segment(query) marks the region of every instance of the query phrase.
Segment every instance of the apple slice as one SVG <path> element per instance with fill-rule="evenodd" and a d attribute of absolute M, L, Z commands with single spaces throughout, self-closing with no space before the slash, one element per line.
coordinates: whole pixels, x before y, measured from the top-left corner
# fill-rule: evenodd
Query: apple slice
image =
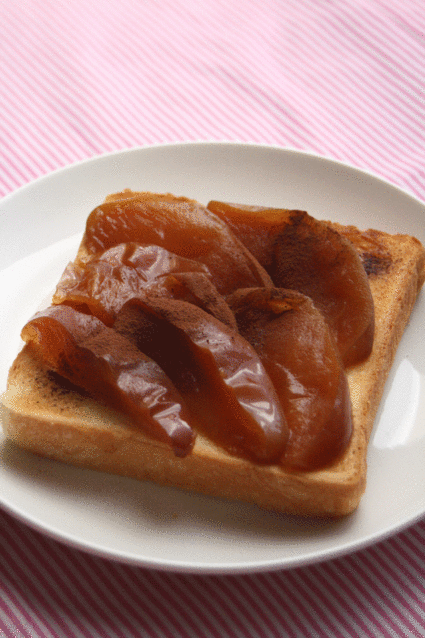
<path fill-rule="evenodd" d="M 115 246 L 98 255 L 93 256 L 84 266 L 72 262 L 68 264 L 58 284 L 52 300 L 54 305 L 66 304 L 95 316 L 108 326 L 112 325 L 117 312 L 127 300 L 139 296 L 143 297 L 147 291 L 158 296 L 181 299 L 202 307 L 208 312 L 231 327 L 237 329 L 235 319 L 223 296 L 219 294 L 211 280 L 211 276 L 207 267 L 201 263 L 178 256 L 161 247 L 152 245 L 148 246 L 134 243 L 128 243 Z"/>
<path fill-rule="evenodd" d="M 303 211 L 233 204 L 211 201 L 207 207 L 230 226 L 229 227 L 267 271 L 276 287 L 296 290 L 310 297 L 323 313 L 335 338 L 345 366 L 354 365 L 368 357 L 373 346 L 374 328 L 374 305 L 367 276 L 360 257 L 352 244 L 325 223 L 315 219 Z"/>
<path fill-rule="evenodd" d="M 233 234 L 225 223 L 204 206 L 193 200 L 168 194 L 138 193 L 124 192 L 120 195 L 116 195 L 93 210 L 89 216 L 79 253 L 79 260 L 84 262 L 93 255 L 101 253 L 115 245 L 122 243 L 133 242 L 160 246 L 182 257 L 197 261 L 207 266 L 212 276 L 212 280 L 220 294 L 226 294 L 240 287 L 271 285 L 270 277 L 246 248 Z"/>
<path fill-rule="evenodd" d="M 184 301 L 159 299 L 147 296 L 143 302 L 140 298 L 128 302 L 118 314 L 113 328 L 136 344 L 140 349 L 157 362 L 172 380 L 183 396 L 196 422 L 196 428 L 205 433 L 213 441 L 231 453 L 262 463 L 273 463 L 281 458 L 288 436 L 287 424 L 275 390 L 257 354 L 247 341 L 236 332 L 198 307 Z"/>
<path fill-rule="evenodd" d="M 227 299 L 235 315 L 240 333 L 253 345 L 274 385 L 284 410 L 290 432 L 290 436 L 281 462 L 285 467 L 298 470 L 313 470 L 333 462 L 347 446 L 352 429 L 350 396 L 345 371 L 326 322 L 308 297 L 291 290 L 261 288 L 238 290 Z"/>
<path fill-rule="evenodd" d="M 52 306 L 34 316 L 24 327 L 21 334 L 24 341 L 28 343 L 47 367 L 89 393 L 91 397 L 113 408 L 129 414 L 137 425 L 150 436 L 171 446 L 176 456 L 186 456 L 192 449 L 195 437 L 183 399 L 159 365 L 142 353 L 130 342 L 94 317 L 80 313 L 67 306 Z"/>

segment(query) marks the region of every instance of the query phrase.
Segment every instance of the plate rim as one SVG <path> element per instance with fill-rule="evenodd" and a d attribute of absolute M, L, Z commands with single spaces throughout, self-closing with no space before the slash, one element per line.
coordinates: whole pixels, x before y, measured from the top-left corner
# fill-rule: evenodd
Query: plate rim
<path fill-rule="evenodd" d="M 330 154 L 322 154 L 310 149 L 301 149 L 291 146 L 281 146 L 277 144 L 260 143 L 252 141 L 215 140 L 200 140 L 173 141 L 131 146 L 96 154 L 92 156 L 80 159 L 44 173 L 25 183 L 0 198 L 0 209 L 2 203 L 23 191 L 36 185 L 43 180 L 47 180 L 63 172 L 105 159 L 128 154 L 159 149 L 209 146 L 236 147 L 240 148 L 245 147 L 266 150 L 270 150 L 314 158 L 321 161 L 325 161 L 354 171 L 379 181 L 385 185 L 394 189 L 416 202 L 425 205 L 425 200 L 421 200 L 418 196 L 409 191 L 407 187 L 402 187 L 384 176 L 377 171 L 367 168 L 358 166 L 348 161 L 338 159 Z"/>
<path fill-rule="evenodd" d="M 288 569 L 325 561 L 360 550 L 373 544 L 384 540 L 420 520 L 424 514 L 425 510 L 418 511 L 415 515 L 382 532 L 378 531 L 357 541 L 343 544 L 336 549 L 327 548 L 318 555 L 313 551 L 301 558 L 286 559 L 282 564 L 279 559 L 227 564 L 193 564 L 189 566 L 183 561 L 172 561 L 166 560 L 162 563 L 156 559 L 143 559 L 135 556 L 131 558 L 111 549 L 100 549 L 78 540 L 46 528 L 20 511 L 19 507 L 13 508 L 0 494 L 0 504 L 7 511 L 32 528 L 60 542 L 91 554 L 109 559 L 153 569 L 190 573 L 217 574 L 231 574 Z M 425 203 L 413 194 L 382 176 L 371 171 L 334 158 L 311 151 L 271 144 L 260 144 L 253 142 L 219 141 L 210 140 L 200 141 L 182 141 L 160 143 L 119 149 L 82 159 L 39 176 L 4 196 L 0 201 L 0 210 L 4 202 L 17 196 L 23 191 L 31 188 L 58 175 L 79 167 L 116 157 L 121 155 L 136 154 L 146 151 L 194 147 L 206 147 L 210 146 L 243 149 L 270 150 L 312 158 L 351 170 L 371 178 L 407 197 L 422 207 Z"/>

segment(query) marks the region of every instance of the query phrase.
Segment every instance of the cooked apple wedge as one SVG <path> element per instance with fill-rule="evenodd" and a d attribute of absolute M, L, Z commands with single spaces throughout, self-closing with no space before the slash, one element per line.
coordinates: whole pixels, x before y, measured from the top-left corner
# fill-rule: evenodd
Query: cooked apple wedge
<path fill-rule="evenodd" d="M 234 317 L 224 299 L 218 292 L 212 281 L 208 268 L 202 263 L 179 256 L 159 246 L 138 244 L 130 242 L 114 246 L 102 253 L 94 255 L 83 267 L 78 261 L 69 263 L 58 284 L 52 300 L 54 305 L 67 304 L 78 310 L 91 313 L 108 326 L 112 325 L 117 312 L 127 300 L 150 291 L 160 296 L 183 299 L 200 306 L 229 325 L 235 327 Z"/>
<path fill-rule="evenodd" d="M 351 242 L 322 222 L 301 211 L 242 205 L 211 201 L 207 207 L 224 221 L 267 271 L 276 287 L 296 290 L 310 297 L 323 313 L 333 333 L 345 365 L 350 366 L 358 363 L 368 357 L 372 349 L 374 332 L 374 305 L 367 276 L 359 255 Z"/>
<path fill-rule="evenodd" d="M 239 290 L 227 299 L 235 314 L 240 334 L 250 342 L 258 354 L 275 387 L 286 417 L 290 434 L 281 462 L 285 468 L 310 471 L 334 462 L 345 448 L 350 438 L 352 429 L 351 406 L 347 379 L 341 360 L 326 322 L 308 297 L 291 290 L 262 288 Z"/>
<path fill-rule="evenodd" d="M 246 248 L 234 235 L 223 221 L 201 204 L 191 199 L 165 194 L 142 193 L 134 194 L 130 191 L 116 195 L 93 210 L 88 218 L 77 262 L 84 263 L 91 257 L 121 243 L 133 242 L 160 246 L 182 257 L 198 261 L 208 267 L 216 287 L 221 294 L 226 294 L 240 287 L 270 285 L 270 279 L 266 272 Z"/>
<path fill-rule="evenodd" d="M 34 316 L 22 329 L 22 337 L 47 368 L 65 378 L 77 387 L 86 391 L 101 403 L 130 415 L 135 423 L 152 438 L 169 444 L 177 456 L 186 456 L 192 449 L 195 437 L 183 399 L 170 380 L 156 362 L 142 353 L 130 342 L 94 317 L 80 313 L 67 306 L 52 306 Z"/>
<path fill-rule="evenodd" d="M 172 380 L 183 396 L 195 420 L 197 428 L 207 434 L 208 438 L 232 453 L 252 459 L 260 463 L 271 463 L 281 458 L 288 438 L 288 426 L 275 390 L 255 350 L 239 334 L 198 307 L 183 301 L 158 299 L 147 297 L 144 302 L 140 298 L 128 302 L 118 314 L 114 329 L 136 344 L 140 350 L 156 361 Z"/>

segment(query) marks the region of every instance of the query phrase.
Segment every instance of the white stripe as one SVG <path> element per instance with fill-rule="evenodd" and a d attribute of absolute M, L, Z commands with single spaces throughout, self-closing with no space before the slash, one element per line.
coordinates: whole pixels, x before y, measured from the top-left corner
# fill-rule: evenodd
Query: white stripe
<path fill-rule="evenodd" d="M 316 568 L 319 572 L 323 570 L 323 578 L 327 581 L 332 578 L 336 588 L 340 586 L 341 581 L 351 596 L 348 600 L 351 609 L 355 610 L 359 617 L 368 627 L 372 635 L 382 636 L 386 635 L 379 630 L 382 624 L 377 616 L 379 615 L 368 599 L 367 594 L 367 589 L 360 584 L 353 582 L 357 579 L 358 568 L 354 568 L 343 559 L 339 562 L 333 562 L 325 564 Z M 357 562 L 362 563 L 362 555 L 359 554 L 355 556 Z"/>
<path fill-rule="evenodd" d="M 359 121 L 354 122 L 346 116 L 343 121 L 342 118 L 345 107 L 330 102 L 325 105 L 321 105 L 319 101 L 311 102 L 308 100 L 300 103 L 310 112 L 311 117 L 317 117 L 318 112 L 324 113 L 326 117 L 333 115 L 336 119 L 338 123 L 341 119 L 341 132 L 345 134 L 347 125 L 350 130 L 352 140 L 356 140 L 356 132 L 358 136 Z M 317 91 L 319 87 L 324 91 L 329 89 L 329 85 L 325 82 L 336 83 L 331 73 L 325 70 L 319 79 L 313 75 L 313 71 L 305 69 L 303 77 L 301 79 L 304 83 L 309 81 L 309 88 Z M 365 130 L 369 144 L 374 137 L 380 144 L 380 153 L 382 153 L 382 143 L 384 143 L 384 139 L 376 139 L 374 128 L 363 117 L 361 121 L 361 125 Z M 373 108 L 366 113 L 372 120 L 376 120 L 376 124 L 382 128 L 383 126 L 376 113 L 376 104 L 372 102 Z M 308 62 L 308 54 L 300 50 L 299 55 L 301 62 Z M 352 98 L 354 103 L 358 103 L 360 113 L 363 103 L 354 95 Z M 394 153 L 394 147 L 389 145 L 387 154 Z M 339 87 L 335 85 L 334 91 L 336 97 Z M 367 85 L 368 81 L 364 77 L 360 80 Z M 418 149 L 420 146 L 420 140 L 416 140 Z M 363 100 L 367 99 L 367 95 L 362 95 Z M 400 140 L 405 148 L 405 140 Z M 338 75 L 338 83 L 342 78 Z M 397 162 L 397 157 L 392 160 Z M 312 84 L 311 80 L 312 76 L 314 80 Z M 297 95 L 292 96 L 296 99 Z M 391 135 L 392 131 L 387 132 Z M 310 81 L 306 79 L 310 77 Z"/>
<path fill-rule="evenodd" d="M 321 615 L 310 606 L 309 610 L 323 629 L 327 636 L 332 632 L 332 635 L 336 637 L 341 636 L 346 636 L 350 638 L 350 635 L 336 618 L 329 603 L 334 604 L 332 598 L 327 590 L 326 595 L 327 600 L 326 613 L 326 623 Z M 295 571 L 293 575 L 298 587 L 305 592 L 308 592 L 309 597 L 313 600 L 318 609 L 323 610 L 323 602 L 309 586 L 308 581 L 310 578 L 310 571 L 308 576 L 305 580 L 301 577 L 299 572 Z M 338 630 L 339 633 L 335 632 L 335 625 Z"/>
<path fill-rule="evenodd" d="M 10 138 L 8 145 L 14 153 L 16 162 L 20 162 L 33 173 L 42 171 L 46 172 L 57 166 L 60 163 L 68 163 L 70 159 L 66 156 L 59 158 L 50 152 L 50 146 L 47 142 L 47 137 L 46 132 L 41 133 L 35 128 L 25 130 L 23 126 L 16 117 L 3 111 L 1 114 L 2 118 L 2 122 L 0 126 L 7 125 L 9 129 L 4 132 L 2 139 Z M 35 140 L 38 144 L 33 144 Z M 33 158 L 37 158 L 36 162 Z"/>
<path fill-rule="evenodd" d="M 34 586 L 41 595 L 53 609 L 57 609 L 57 603 L 46 590 L 36 574 L 36 570 L 48 580 L 54 589 L 55 585 L 50 575 L 46 570 L 39 562 L 37 558 L 31 553 L 29 543 L 25 544 L 25 549 L 27 556 L 24 563 L 19 557 L 5 538 L 0 537 L 0 543 L 8 554 L 10 559 L 14 561 L 24 572 L 28 570 L 28 560 L 31 565 L 31 575 Z M 64 608 L 68 607 L 72 614 L 68 613 L 67 622 L 75 635 L 82 638 L 86 638 L 77 627 L 72 620 L 73 615 L 78 617 L 78 611 L 72 603 L 64 598 L 62 593 L 61 601 Z M 48 564 L 50 564 L 50 555 L 48 558 Z M 32 539 L 32 536 L 28 535 L 28 539 Z M 94 631 L 93 626 L 90 631 Z"/>
<path fill-rule="evenodd" d="M 260 575 L 258 574 L 254 576 L 257 586 L 269 601 L 269 606 L 267 606 L 267 613 L 272 614 L 278 627 L 289 626 L 294 633 L 290 637 L 305 638 L 306 634 L 306 622 L 309 627 L 309 623 L 304 618 L 304 611 L 296 606 L 292 596 L 287 591 L 289 588 L 287 584 L 281 583 L 280 587 L 276 588 L 275 583 L 269 582 L 270 578 L 268 574 Z M 297 617 L 298 625 L 290 618 L 289 610 L 292 610 L 293 614 Z M 267 583 L 267 587 L 263 584 L 263 580 Z M 283 573 L 282 580 L 286 577 Z M 269 609 L 274 608 L 274 612 Z"/>
<path fill-rule="evenodd" d="M 17 608 L 15 604 L 1 587 L 1 596 L 2 600 L 13 613 L 25 629 L 32 637 L 53 638 L 53 635 L 45 623 L 40 617 L 35 606 L 27 604 L 31 601 L 30 595 L 25 599 L 11 581 L 3 576 L 3 583 L 7 586 L 9 590 L 13 591 L 14 597 L 19 601 L 20 609 Z M 28 590 L 28 586 L 22 585 L 22 581 L 14 573 L 13 578 L 17 580 L 21 586 L 21 590 Z M 28 616 L 33 618 L 34 622 L 30 624 L 24 615 L 21 610 L 25 610 Z M 42 633 L 40 634 L 33 628 L 36 623 L 38 628 Z M 0 615 L 4 617 L 4 612 L 0 607 Z"/>
<path fill-rule="evenodd" d="M 0 635 L 5 637 L 10 638 L 11 634 L 15 638 L 26 638 L 12 621 L 11 622 L 10 616 L 5 614 L 1 608 L 0 610 L 0 618 L 3 620 L 4 626 L 8 631 L 8 636 L 4 631 L 0 629 L 1 633 Z M 10 609 L 13 609 L 13 604 L 11 604 Z"/>
<path fill-rule="evenodd" d="M 238 587 L 244 591 L 246 597 L 245 602 L 249 607 L 255 600 L 255 605 L 261 607 L 263 614 L 266 615 L 271 625 L 273 625 L 274 634 L 279 637 L 281 634 L 283 608 L 278 609 L 282 617 L 278 620 L 272 605 L 270 605 L 263 586 L 258 577 L 255 575 L 250 578 L 242 576 L 237 578 Z M 285 614 L 289 625 L 293 626 L 294 625 L 291 619 Z M 265 635 L 270 636 L 270 629 L 266 626 L 265 631 Z M 258 595 L 257 590 L 261 592 L 262 596 L 260 599 Z M 267 605 L 263 600 L 265 597 L 267 601 Z"/>
<path fill-rule="evenodd" d="M 423 67 L 419 62 L 423 57 L 423 49 L 416 41 L 409 37 L 389 19 L 381 19 L 379 15 L 367 16 L 372 19 L 366 19 L 365 11 L 361 15 L 361 22 L 357 11 L 345 11 L 345 6 L 341 4 L 343 18 L 344 30 L 350 27 L 358 37 L 360 41 L 365 40 L 373 46 L 373 53 L 382 61 L 383 66 L 404 64 L 406 68 L 404 78 L 416 84 L 418 89 L 422 88 L 420 83 L 416 81 L 412 72 L 423 74 Z M 389 59 L 383 52 L 391 51 L 393 55 Z"/>
<path fill-rule="evenodd" d="M 32 82 L 30 86 L 31 90 L 30 95 L 31 99 L 36 95 L 41 94 L 39 101 L 42 105 L 42 110 L 46 110 L 46 103 L 49 104 L 48 97 L 50 100 L 50 107 L 48 110 L 50 116 L 54 115 L 59 121 L 63 120 L 62 114 L 59 109 L 56 98 L 58 94 L 55 78 L 58 68 L 55 57 L 51 58 L 46 55 L 36 47 L 32 55 L 27 57 L 25 67 L 21 71 L 27 75 L 21 77 L 23 85 L 27 90 L 28 86 L 28 79 L 37 78 L 37 82 Z M 79 100 L 78 91 L 69 90 L 66 77 L 62 78 L 59 95 L 63 97 L 67 98 L 69 107 L 66 112 L 66 121 L 73 126 L 68 126 L 68 132 L 79 128 L 81 123 L 74 114 L 81 111 L 88 120 L 93 119 L 93 115 L 84 101 Z M 21 58 L 14 47 L 10 45 L 10 61 L 14 63 L 11 67 L 12 79 L 16 70 L 20 68 Z M 98 142 L 96 131 L 91 131 L 90 127 L 86 127 L 86 138 L 92 133 L 90 141 L 93 145 Z M 33 70 L 32 74 L 28 75 L 29 69 Z M 50 38 L 53 32 L 50 32 Z"/>
<path fill-rule="evenodd" d="M 349 40 L 347 39 L 350 35 L 348 25 L 343 37 L 341 32 L 335 29 L 329 34 L 330 42 L 333 42 L 334 46 L 330 48 L 328 55 L 331 68 L 334 66 L 333 62 L 334 50 L 339 44 L 345 48 L 349 45 Z M 372 92 L 374 92 L 380 88 L 380 83 L 377 83 L 375 76 L 372 84 L 370 83 L 371 75 L 366 73 L 360 78 L 362 83 L 369 84 Z M 330 21 L 324 21 L 320 26 L 320 31 L 316 33 L 319 39 L 320 36 L 322 45 L 321 52 L 322 56 L 326 49 L 324 48 L 323 35 L 323 30 L 329 29 L 330 25 Z M 327 70 L 325 64 L 321 69 L 321 74 L 326 75 L 328 72 L 328 80 L 332 82 L 333 78 Z M 356 52 L 358 56 L 358 50 L 352 45 L 350 49 L 353 53 Z M 394 73 L 391 79 L 391 83 L 390 88 L 393 89 L 394 85 Z M 309 69 L 307 64 L 303 70 L 311 74 L 312 70 Z M 299 49 L 300 56 L 303 54 L 303 47 L 301 42 Z M 314 22 L 312 24 L 312 30 L 318 30 Z M 338 74 L 338 83 L 343 79 Z M 371 56 L 367 57 L 365 53 L 365 61 L 369 60 Z M 404 106 L 406 107 L 410 105 L 404 101 Z M 398 115 L 398 111 L 394 108 L 396 117 Z M 351 88 L 351 76 L 350 81 L 347 85 Z M 335 87 L 335 96 L 337 96 L 337 87 Z M 383 97 L 388 99 L 388 92 Z M 335 19 L 334 16 L 330 15 L 330 19 Z M 361 103 L 359 103 L 359 111 L 361 108 Z M 309 46 L 309 56 L 311 52 Z M 306 62 L 308 62 L 308 58 L 307 56 Z M 353 70 L 353 74 L 357 71 Z"/>
<path fill-rule="evenodd" d="M 311 579 L 315 584 L 318 589 L 323 589 L 323 582 L 327 583 L 323 593 L 326 597 L 328 605 L 334 606 L 342 617 L 347 617 L 346 607 L 339 602 L 337 597 L 330 591 L 329 586 L 337 591 L 341 588 L 338 583 L 329 572 L 324 572 L 320 566 L 308 568 L 306 578 L 307 581 Z M 378 638 L 384 635 L 370 619 L 366 615 L 361 607 L 354 600 L 350 600 L 350 608 L 362 622 L 372 632 L 374 637 Z M 340 632 L 344 632 L 349 638 L 353 637 L 353 631 L 359 636 L 363 636 L 363 628 L 359 626 L 355 618 L 350 613 L 349 627 L 349 631 L 346 630 L 336 618 L 335 620 Z M 329 614 L 329 608 L 327 605 L 326 613 Z M 340 590 L 341 597 L 345 596 Z"/>
<path fill-rule="evenodd" d="M 28 128 L 28 135 L 31 134 L 32 127 L 39 129 L 41 134 L 49 137 L 55 148 L 71 148 L 80 152 L 83 148 L 87 152 L 87 143 L 81 144 L 81 137 L 76 136 L 73 128 L 67 124 L 65 128 L 61 116 L 56 109 L 50 107 L 46 109 L 46 104 L 44 100 L 45 94 L 38 95 L 39 87 L 34 88 L 29 95 L 26 91 L 26 87 L 22 90 L 19 83 L 16 82 L 14 86 L 10 91 L 11 95 L 23 104 L 29 99 L 31 99 L 32 107 L 30 114 L 26 115 L 24 111 L 17 111 L 15 115 L 20 114 Z M 10 74 L 19 77 L 19 68 L 17 68 Z M 8 73 L 8 69 L 3 69 L 3 73 Z M 90 150 L 96 147 L 92 144 Z M 72 116 L 66 119 L 72 120 Z"/>
<path fill-rule="evenodd" d="M 217 616 L 219 620 L 223 619 L 229 627 L 231 632 L 228 636 L 231 638 L 238 636 L 241 638 L 245 638 L 252 628 L 250 622 L 235 606 L 222 591 L 220 585 L 216 583 L 214 578 L 208 578 L 204 579 L 197 579 L 196 584 L 196 589 L 207 599 L 214 601 L 216 609 Z M 227 607 L 230 611 L 226 611 Z"/>
<path fill-rule="evenodd" d="M 376 576 L 367 565 L 366 560 L 370 557 L 368 556 L 362 560 L 362 556 L 358 556 L 356 562 L 356 570 L 346 570 L 350 575 L 349 579 L 342 571 L 339 574 L 340 578 L 351 588 L 356 595 L 373 614 L 383 627 L 392 635 L 396 637 L 397 635 L 389 624 L 388 619 L 390 618 L 399 630 L 406 632 L 405 635 L 408 635 L 408 629 L 400 618 L 399 619 L 388 606 L 383 597 L 382 587 L 372 588 L 362 575 L 360 570 L 364 571 L 372 582 L 376 584 Z M 366 593 L 374 600 L 373 608 L 367 598 Z M 350 559 L 342 559 L 344 565 Z M 334 566 L 330 563 L 330 566 L 334 572 Z M 381 611 L 386 613 L 386 618 Z M 363 590 L 362 592 L 359 587 Z"/>
<path fill-rule="evenodd" d="M 153 589 L 152 596 L 147 601 L 145 595 L 142 596 L 141 592 L 134 588 L 134 583 L 126 576 L 126 568 L 117 563 L 112 570 L 107 570 L 108 565 L 99 560 L 98 563 L 98 568 L 104 572 L 108 583 L 114 577 L 113 572 L 114 571 L 125 581 L 128 586 L 125 591 L 124 596 L 129 596 L 129 601 L 134 610 L 133 623 L 138 623 L 139 628 L 138 631 L 142 631 L 143 626 L 139 619 L 136 618 L 136 614 L 144 620 L 147 625 L 159 636 L 165 636 L 164 631 L 160 628 L 160 624 L 171 629 L 172 632 L 176 630 L 154 600 L 156 595 Z M 119 584 L 116 580 L 114 589 L 121 589 Z M 151 589 L 149 581 L 145 585 L 148 591 Z M 143 581 L 145 579 L 141 572 L 140 576 Z M 124 609 L 122 613 L 126 613 Z M 172 614 L 174 617 L 174 609 Z"/>
<path fill-rule="evenodd" d="M 296 573 L 295 569 L 288 574 L 276 572 L 266 576 L 268 582 L 270 582 L 270 593 L 278 604 L 278 599 L 283 595 L 285 589 L 285 597 L 287 600 L 287 604 L 294 608 L 295 605 L 296 607 L 298 615 L 298 619 L 308 633 L 305 635 L 312 636 L 316 636 L 316 631 L 308 617 L 309 616 L 313 617 L 316 621 L 315 614 L 305 599 L 305 598 L 297 588 L 292 586 L 292 579 Z M 279 586 L 278 588 L 273 584 L 276 580 Z M 287 596 L 286 591 L 289 591 L 289 597 Z M 275 589 L 276 595 L 272 594 Z"/>
<path fill-rule="evenodd" d="M 229 589 L 232 593 L 233 597 L 239 602 L 238 613 L 245 613 L 240 611 L 240 609 L 246 608 L 246 614 L 252 625 L 251 631 L 254 631 L 254 624 L 259 627 L 260 635 L 270 635 L 270 630 L 267 624 L 257 612 L 254 605 L 250 604 L 249 599 L 240 592 L 239 588 L 244 578 L 240 578 L 225 577 L 220 580 L 220 587 L 223 591 L 223 594 L 226 595 L 226 589 Z M 250 597 L 255 599 L 255 597 L 251 592 Z M 246 592 L 247 587 L 245 587 Z"/>
<path fill-rule="evenodd" d="M 79 602 L 83 609 L 88 612 L 85 617 L 80 619 L 83 624 L 87 623 L 88 627 L 93 627 L 92 622 L 98 623 L 105 632 L 108 628 L 108 635 L 119 638 L 119 634 L 116 633 L 109 624 L 105 625 L 105 621 L 108 623 L 117 621 L 117 617 L 110 605 L 105 606 L 102 599 L 98 595 L 84 576 L 81 570 L 78 571 L 73 563 L 68 558 L 66 554 L 62 549 L 59 544 L 53 542 L 48 548 L 48 553 L 44 547 L 35 536 L 32 539 L 32 543 L 44 558 L 54 572 L 53 577 L 57 582 L 60 578 Z M 94 608 L 92 602 L 93 600 L 102 610 L 102 616 Z M 80 560 L 79 552 L 75 552 L 74 560 Z M 70 579 L 69 574 L 75 577 L 75 581 Z M 70 607 L 75 604 L 69 601 Z M 74 584 L 78 582 L 78 587 Z M 52 574 L 49 579 L 52 580 Z"/>
<path fill-rule="evenodd" d="M 424 553 L 425 547 L 425 528 L 422 530 L 421 524 L 417 524 L 417 525 L 410 529 L 406 532 L 408 539 L 412 545 L 414 545 L 417 550 L 416 561 L 420 561 Z M 421 541 L 416 538 L 416 533 L 420 537 Z M 424 576 L 420 578 L 425 582 L 425 578 Z"/>
<path fill-rule="evenodd" d="M 393 599 L 393 603 L 399 608 L 401 613 L 414 625 L 418 626 L 418 620 L 408 612 L 409 609 L 414 608 L 416 613 L 424 619 L 425 617 L 425 611 L 418 606 L 417 602 L 412 600 L 411 596 L 409 595 L 408 590 L 415 592 L 418 598 L 423 598 L 423 593 L 415 585 L 411 578 L 407 588 L 406 577 L 404 572 L 400 570 L 396 564 L 390 560 L 389 552 L 393 556 L 397 556 L 397 553 L 389 542 L 385 547 L 385 552 L 379 545 L 374 547 L 369 558 L 379 570 L 381 575 L 380 580 L 385 581 L 384 586 L 388 587 L 387 582 L 404 599 L 405 605 L 402 601 Z M 395 572 L 401 581 L 405 583 L 405 589 L 401 588 L 399 582 L 392 576 L 391 571 Z M 384 572 L 381 564 L 378 564 L 372 554 L 377 554 L 386 567 Z M 411 571 L 411 567 L 401 558 L 400 560 L 407 571 Z"/>
<path fill-rule="evenodd" d="M 202 599 L 198 600 L 198 591 L 197 584 L 189 583 L 187 578 L 171 575 L 160 574 L 154 571 L 149 573 L 149 578 L 155 581 L 158 587 L 156 590 L 156 595 L 162 595 L 162 590 L 166 591 L 167 598 L 163 600 L 165 605 L 169 601 L 175 601 L 182 607 L 187 607 L 187 599 L 191 600 L 191 607 L 187 610 L 193 621 L 199 628 L 200 635 L 209 636 L 211 631 L 207 624 L 213 625 L 218 635 L 222 637 L 227 633 L 225 627 L 217 617 L 215 613 L 211 613 Z M 179 619 L 182 624 L 187 626 L 187 621 L 179 613 Z M 186 600 L 178 593 L 182 588 L 186 593 Z M 176 611 L 176 607 L 173 607 L 173 616 Z M 208 619 L 206 623 L 204 617 Z"/>

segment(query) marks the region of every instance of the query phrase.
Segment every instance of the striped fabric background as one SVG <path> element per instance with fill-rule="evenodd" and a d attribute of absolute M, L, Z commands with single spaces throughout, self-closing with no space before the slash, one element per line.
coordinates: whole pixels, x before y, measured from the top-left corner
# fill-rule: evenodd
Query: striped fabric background
<path fill-rule="evenodd" d="M 425 200 L 425 115 L 424 111 L 425 5 L 422 0 L 145 0 L 4 0 L 0 4 L 0 197 L 58 167 L 108 151 L 153 143 L 192 140 L 250 141 L 310 150 L 375 172 Z M 0 511 L 0 637 L 147 636 L 151 637 L 425 636 L 425 520 L 367 550 L 323 564 L 281 572 L 238 576 L 190 576 L 144 570 L 90 556 L 52 541 Z"/>

